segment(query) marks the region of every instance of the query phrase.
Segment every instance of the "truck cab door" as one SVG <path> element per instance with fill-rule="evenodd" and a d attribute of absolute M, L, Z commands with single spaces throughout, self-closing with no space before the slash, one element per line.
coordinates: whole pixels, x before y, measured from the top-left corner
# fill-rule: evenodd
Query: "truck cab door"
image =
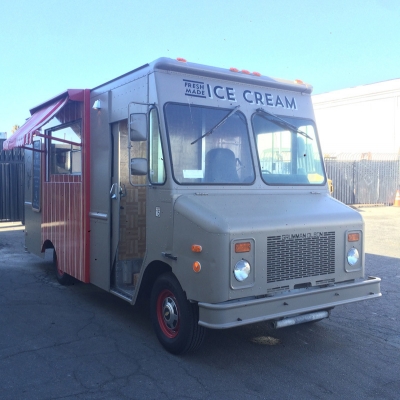
<path fill-rule="evenodd" d="M 111 259 L 111 291 L 128 300 L 132 299 L 140 270 L 146 250 L 146 205 L 147 189 L 146 184 L 147 176 L 131 176 L 131 165 L 130 158 L 143 159 L 147 157 L 147 140 L 130 142 L 127 119 L 112 124 L 113 158 L 112 179 L 110 191 L 111 207 L 111 249 L 110 253 Z M 129 158 L 128 146 L 131 146 Z"/>

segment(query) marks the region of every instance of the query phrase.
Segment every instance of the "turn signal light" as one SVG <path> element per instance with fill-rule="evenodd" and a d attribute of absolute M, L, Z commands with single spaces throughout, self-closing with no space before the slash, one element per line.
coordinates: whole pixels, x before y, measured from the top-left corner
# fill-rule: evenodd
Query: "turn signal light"
<path fill-rule="evenodd" d="M 359 233 L 349 233 L 348 236 L 348 242 L 354 242 L 359 241 L 360 236 Z"/>
<path fill-rule="evenodd" d="M 201 266 L 200 262 L 196 261 L 193 264 L 193 270 L 196 274 L 197 273 L 201 271 Z"/>
<path fill-rule="evenodd" d="M 236 243 L 235 246 L 235 253 L 241 253 L 250 252 L 251 250 L 251 243 L 249 242 L 242 242 L 240 243 Z"/>
<path fill-rule="evenodd" d="M 191 246 L 192 253 L 193 252 L 198 253 L 202 252 L 202 246 L 200 245 L 195 245 L 195 244 Z"/>

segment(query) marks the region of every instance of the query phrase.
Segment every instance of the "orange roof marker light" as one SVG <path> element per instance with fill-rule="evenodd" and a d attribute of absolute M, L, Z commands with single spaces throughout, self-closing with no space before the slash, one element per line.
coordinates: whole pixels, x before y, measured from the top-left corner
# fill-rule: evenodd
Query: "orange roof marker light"
<path fill-rule="evenodd" d="M 238 72 L 240 71 L 236 68 L 232 67 L 231 66 L 230 71 L 234 72 Z"/>
<path fill-rule="evenodd" d="M 178 57 L 178 58 L 175 59 L 180 62 L 185 62 L 186 64 L 187 60 L 186 59 Z"/>
<path fill-rule="evenodd" d="M 252 73 L 255 77 L 256 76 L 260 77 L 261 75 L 261 73 L 255 71 Z"/>
<path fill-rule="evenodd" d="M 299 79 L 295 79 L 294 82 L 297 84 L 304 84 L 304 82 L 303 81 Z"/>
<path fill-rule="evenodd" d="M 240 71 L 243 73 L 246 74 L 250 74 L 250 71 L 244 69 Z"/>

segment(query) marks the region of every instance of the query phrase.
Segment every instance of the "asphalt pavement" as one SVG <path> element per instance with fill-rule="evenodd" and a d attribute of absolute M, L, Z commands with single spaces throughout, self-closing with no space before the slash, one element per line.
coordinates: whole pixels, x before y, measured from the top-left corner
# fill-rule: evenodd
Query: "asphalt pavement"
<path fill-rule="evenodd" d="M 276 330 L 271 329 L 266 322 L 228 330 L 208 331 L 204 345 L 199 352 L 178 357 L 165 352 L 155 338 L 146 307 L 132 306 L 120 299 L 91 285 L 78 282 L 66 288 L 57 283 L 50 261 L 44 260 L 24 251 L 23 240 L 24 235 L 23 226 L 15 223 L 0 222 L 0 399 L 274 399 L 400 399 L 400 207 L 366 207 L 359 209 L 364 218 L 366 227 L 366 274 L 381 277 L 382 298 L 336 307 L 328 320 Z"/>

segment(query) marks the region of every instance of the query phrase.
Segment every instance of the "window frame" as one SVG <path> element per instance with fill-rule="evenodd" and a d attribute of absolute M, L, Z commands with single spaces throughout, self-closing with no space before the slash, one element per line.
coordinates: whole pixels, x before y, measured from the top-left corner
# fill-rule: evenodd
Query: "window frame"
<path fill-rule="evenodd" d="M 151 107 L 148 112 L 148 179 L 150 184 L 156 186 L 160 186 L 164 185 L 167 181 L 167 172 L 165 158 L 165 150 L 161 133 L 160 116 L 157 107 Z M 151 155 L 152 145 L 152 140 L 153 136 L 151 134 L 151 114 L 153 111 L 153 109 L 156 114 L 158 125 L 158 134 L 163 160 L 164 179 L 163 182 L 153 182 L 151 178 L 152 165 L 151 163 L 152 159 Z"/>
<path fill-rule="evenodd" d="M 46 138 L 46 180 L 47 182 L 51 180 L 51 176 L 82 176 L 83 162 L 82 141 L 83 135 L 82 122 L 82 118 L 75 120 L 71 121 L 61 124 L 53 126 L 45 130 L 45 135 L 42 136 Z M 51 164 L 51 159 L 53 154 L 52 149 L 52 141 L 69 144 L 71 146 L 69 151 L 72 152 L 72 146 L 76 146 L 80 147 L 80 155 L 81 165 L 80 172 L 56 173 L 51 172 L 52 165 Z M 72 126 L 79 124 L 81 137 L 80 138 L 80 143 L 70 141 L 57 138 L 53 136 L 53 132 L 61 130 Z"/>

